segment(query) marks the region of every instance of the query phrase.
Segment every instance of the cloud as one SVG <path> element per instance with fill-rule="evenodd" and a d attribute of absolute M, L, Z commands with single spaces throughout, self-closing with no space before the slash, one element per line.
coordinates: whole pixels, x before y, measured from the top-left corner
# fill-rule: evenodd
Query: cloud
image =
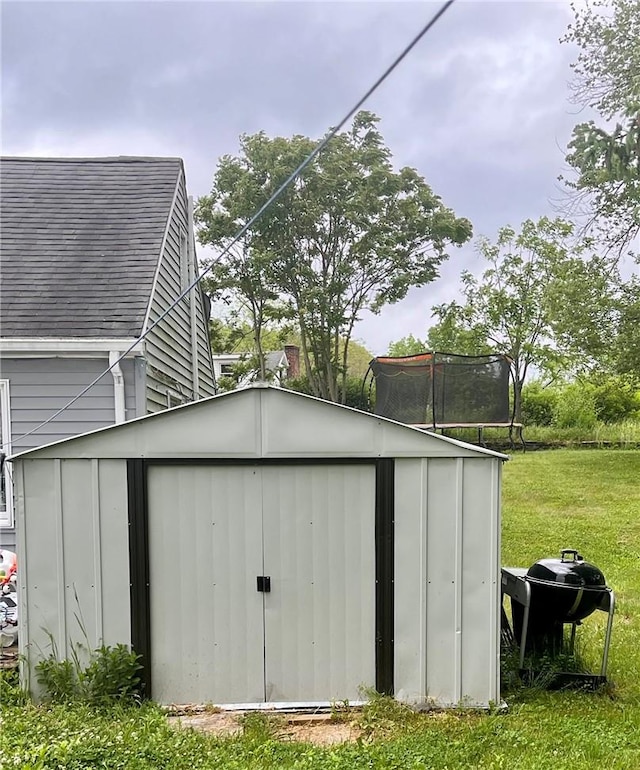
<path fill-rule="evenodd" d="M 239 134 L 265 130 L 268 134 L 320 136 L 346 112 L 441 4 L 429 2 L 132 2 L 5 2 L 2 7 L 2 138 L 4 154 L 65 155 L 157 154 L 183 156 L 191 194 L 207 193 L 220 155 L 237 151 Z M 567 86 L 572 49 L 557 42 L 571 17 L 569 2 L 461 2 L 453 6 L 365 106 L 381 116 L 381 129 L 398 165 L 413 165 L 456 212 L 473 220 L 476 232 L 492 236 L 500 225 L 547 213 L 563 163 L 563 149 L 576 118 L 567 105 Z M 459 270 L 476 264 L 472 246 L 454 252 L 437 283 L 411 293 L 403 303 L 359 324 L 358 333 L 375 352 L 383 352 L 390 341 L 410 333 L 423 336 L 431 305 L 455 296 Z"/>

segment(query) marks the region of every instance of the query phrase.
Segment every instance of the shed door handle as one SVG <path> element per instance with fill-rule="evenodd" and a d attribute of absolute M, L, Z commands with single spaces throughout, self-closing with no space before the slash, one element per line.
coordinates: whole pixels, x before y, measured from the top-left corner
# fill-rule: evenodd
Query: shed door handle
<path fill-rule="evenodd" d="M 257 576 L 257 591 L 266 593 L 271 591 L 270 576 Z"/>

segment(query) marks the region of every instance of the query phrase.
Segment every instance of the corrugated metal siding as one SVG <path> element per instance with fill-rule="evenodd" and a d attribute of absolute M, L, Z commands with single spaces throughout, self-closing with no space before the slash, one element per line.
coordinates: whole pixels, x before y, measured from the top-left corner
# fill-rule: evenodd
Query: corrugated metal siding
<path fill-rule="evenodd" d="M 485 705 L 499 698 L 497 662 L 498 650 L 499 538 L 496 508 L 499 504 L 500 482 L 500 461 L 492 458 L 430 458 L 422 460 L 400 460 L 396 461 L 396 673 L 396 692 L 406 700 L 422 700 L 428 696 L 441 704 Z"/>
<path fill-rule="evenodd" d="M 153 697 L 162 702 L 204 702 L 233 703 L 271 701 L 299 702 L 358 699 L 360 685 L 375 684 L 375 563 L 374 536 L 375 474 L 373 466 L 237 467 L 154 467 L 149 470 L 151 619 Z M 271 592 L 263 594 L 256 591 L 256 577 L 262 573 L 271 577 Z M 176 511 L 180 511 L 181 525 L 176 532 Z"/>
<path fill-rule="evenodd" d="M 261 504 L 261 485 L 255 470 L 245 468 L 175 467 L 158 466 L 149 469 L 149 530 L 153 697 L 160 702 L 256 702 L 264 700 L 262 597 L 256 590 L 256 576 L 262 571 Z"/>
<path fill-rule="evenodd" d="M 490 461 L 492 472 L 487 474 L 487 462 L 482 460 L 464 459 L 463 464 L 463 486 L 462 490 L 463 514 L 461 603 L 461 697 L 472 703 L 485 703 L 486 693 L 493 690 L 495 694 L 491 700 L 499 703 L 499 678 L 498 665 L 499 643 L 499 620 L 498 615 L 500 554 L 498 521 L 494 514 L 495 506 L 499 506 L 499 482 L 500 464 L 496 461 Z"/>
<path fill-rule="evenodd" d="M 126 423 L 96 436 L 81 437 L 49 449 L 39 450 L 40 456 L 63 457 L 103 456 L 108 457 L 233 457 L 421 457 L 425 456 L 460 457 L 497 457 L 493 453 L 337 405 L 271 386 L 249 388 L 206 399 L 138 421 Z"/>
<path fill-rule="evenodd" d="M 498 700 L 499 516 L 501 457 L 366 415 L 275 389 L 257 389 L 197 404 L 45 449 L 16 462 L 14 475 L 27 474 L 27 498 L 18 505 L 21 553 L 26 553 L 28 632 L 46 649 L 42 626 L 51 630 L 59 645 L 77 630 L 73 613 L 76 585 L 83 584 L 78 600 L 96 638 L 103 627 L 105 639 L 129 642 L 129 606 L 125 461 L 108 458 L 218 456 L 234 457 L 310 457 L 314 443 L 319 456 L 342 451 L 352 456 L 395 457 L 395 688 L 397 697 L 411 702 L 431 698 L 440 705 L 485 705 Z M 226 466 L 152 466 L 149 485 L 151 556 L 152 654 L 154 697 L 163 700 L 255 702 L 265 698 L 299 700 L 354 699 L 353 687 L 373 680 L 373 466 L 326 464 Z M 272 593 L 258 594 L 254 579 L 261 573 L 272 576 Z M 261 649 L 267 638 L 266 683 Z"/>
<path fill-rule="evenodd" d="M 167 407 L 167 386 L 181 393 L 185 401 L 193 400 L 192 361 L 189 303 L 191 298 L 187 295 L 157 327 L 150 332 L 146 339 L 146 351 L 148 363 L 148 412 L 157 412 Z M 165 245 L 161 259 L 149 317 L 150 324 L 156 321 L 187 285 L 183 280 L 184 270 L 181 261 L 181 232 L 188 236 L 187 204 L 184 178 L 181 174 L 178 189 L 169 224 Z M 196 293 L 198 322 L 202 327 L 199 333 L 200 384 L 202 396 L 214 394 L 213 372 L 207 339 L 200 295 Z"/>
<path fill-rule="evenodd" d="M 373 466 L 285 466 L 263 468 L 264 569 L 271 578 L 271 591 L 265 599 L 266 700 L 276 702 L 305 702 L 357 700 L 361 698 L 359 687 L 375 686 L 375 471 Z"/>
<path fill-rule="evenodd" d="M 396 595 L 403 598 L 394 602 L 394 683 L 396 694 L 404 700 L 419 702 L 426 698 L 427 634 L 426 607 L 427 585 L 427 540 L 428 460 L 418 459 L 395 460 L 395 513 L 394 562 L 396 567 L 394 583 Z"/>
<path fill-rule="evenodd" d="M 126 482 L 126 463 L 116 460 L 27 460 L 18 466 L 16 481 L 19 537 L 21 618 L 29 618 L 29 624 L 21 624 L 20 644 L 33 666 L 38 656 L 49 651 L 52 639 L 60 657 L 70 657 L 72 644 L 86 643 L 85 634 L 91 646 L 130 642 L 127 491 Z"/>

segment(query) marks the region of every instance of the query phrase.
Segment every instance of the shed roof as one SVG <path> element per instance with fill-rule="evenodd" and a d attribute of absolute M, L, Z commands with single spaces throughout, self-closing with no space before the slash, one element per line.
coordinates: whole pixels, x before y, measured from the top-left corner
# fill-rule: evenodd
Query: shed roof
<path fill-rule="evenodd" d="M 507 460 L 506 455 L 398 423 L 392 420 L 302 394 L 261 383 L 67 439 L 15 455 L 11 460 L 50 458 L 203 458 L 212 457 L 249 459 L 299 457 L 491 457 Z"/>
<path fill-rule="evenodd" d="M 114 157 L 107 158 L 4 158 L 0 160 L 2 238 L 0 252 L 1 289 L 0 294 L 0 326 L 4 338 L 131 337 L 141 335 L 166 227 L 182 165 L 179 158 Z"/>

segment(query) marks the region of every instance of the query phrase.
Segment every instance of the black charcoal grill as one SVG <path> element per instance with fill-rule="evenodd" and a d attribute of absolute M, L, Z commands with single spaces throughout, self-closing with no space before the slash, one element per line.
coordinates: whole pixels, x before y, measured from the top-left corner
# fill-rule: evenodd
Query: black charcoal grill
<path fill-rule="evenodd" d="M 556 658 L 563 653 L 573 653 L 577 626 L 598 609 L 609 613 L 600 675 L 578 675 L 562 672 L 561 679 L 576 677 L 587 680 L 596 686 L 606 681 L 606 672 L 614 609 L 614 595 L 598 567 L 589 563 L 574 549 L 563 549 L 559 559 L 553 558 L 539 560 L 527 570 L 519 568 L 502 568 L 502 591 L 511 598 L 513 627 L 512 638 L 518 643 L 520 650 L 520 668 L 523 673 L 525 655 L 532 654 L 534 658 Z M 567 623 L 571 625 L 569 641 L 565 640 L 564 627 Z M 508 621 L 503 609 L 503 639 Z"/>

